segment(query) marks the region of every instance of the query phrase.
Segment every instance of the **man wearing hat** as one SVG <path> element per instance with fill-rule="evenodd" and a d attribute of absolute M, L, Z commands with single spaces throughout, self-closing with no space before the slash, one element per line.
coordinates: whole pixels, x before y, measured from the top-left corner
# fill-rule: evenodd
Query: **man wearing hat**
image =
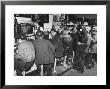
<path fill-rule="evenodd" d="M 39 69 L 40 66 L 38 65 L 44 65 L 45 68 L 46 66 L 47 75 L 50 76 L 52 75 L 52 63 L 54 63 L 54 57 L 55 49 L 51 42 L 48 40 L 43 39 L 44 35 L 44 33 L 43 32 L 39 30 L 38 32 L 37 30 L 36 37 L 37 38 L 34 42 L 35 48 L 35 62 L 38 68 L 39 71 L 40 67 Z"/>

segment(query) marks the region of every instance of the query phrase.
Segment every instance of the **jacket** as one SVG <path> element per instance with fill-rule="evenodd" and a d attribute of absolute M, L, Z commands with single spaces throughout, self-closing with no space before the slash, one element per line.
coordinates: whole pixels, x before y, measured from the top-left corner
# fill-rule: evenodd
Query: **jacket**
<path fill-rule="evenodd" d="M 35 63 L 40 64 L 47 64 L 54 63 L 54 59 L 55 49 L 51 42 L 47 40 L 41 39 L 36 40 L 34 41 L 35 53 Z"/>

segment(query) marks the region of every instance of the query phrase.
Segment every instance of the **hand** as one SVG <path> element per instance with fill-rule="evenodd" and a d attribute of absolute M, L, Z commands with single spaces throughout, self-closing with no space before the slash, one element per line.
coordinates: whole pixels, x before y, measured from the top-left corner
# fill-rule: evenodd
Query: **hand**
<path fill-rule="evenodd" d="M 78 42 L 78 46 L 79 45 L 85 44 L 83 43 Z"/>

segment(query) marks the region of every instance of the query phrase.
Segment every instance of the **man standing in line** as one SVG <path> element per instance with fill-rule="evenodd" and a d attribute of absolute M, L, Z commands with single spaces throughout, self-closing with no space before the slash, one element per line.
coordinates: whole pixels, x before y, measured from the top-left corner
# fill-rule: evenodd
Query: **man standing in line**
<path fill-rule="evenodd" d="M 41 31 L 38 31 L 36 34 L 36 38 L 38 38 L 34 41 L 35 49 L 35 62 L 37 66 L 37 69 L 40 70 L 40 65 L 41 65 L 45 66 L 43 67 L 46 68 L 47 76 L 52 76 L 52 63 L 54 63 L 54 59 L 55 49 L 51 42 L 48 40 L 43 39 L 44 35 L 45 34 Z"/>

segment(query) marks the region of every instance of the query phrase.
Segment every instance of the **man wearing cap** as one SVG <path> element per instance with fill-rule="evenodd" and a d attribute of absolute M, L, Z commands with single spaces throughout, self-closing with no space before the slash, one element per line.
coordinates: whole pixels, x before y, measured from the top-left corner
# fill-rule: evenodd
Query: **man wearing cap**
<path fill-rule="evenodd" d="M 44 35 L 45 34 L 41 31 L 38 31 L 36 34 L 36 38 L 38 38 L 34 41 L 35 49 L 35 53 L 36 51 L 35 56 L 35 62 L 38 68 L 39 71 L 39 66 L 37 65 L 44 65 L 45 68 L 46 66 L 47 75 L 50 76 L 52 75 L 52 63 L 54 63 L 54 57 L 55 49 L 51 42 L 47 40 L 43 39 Z"/>

